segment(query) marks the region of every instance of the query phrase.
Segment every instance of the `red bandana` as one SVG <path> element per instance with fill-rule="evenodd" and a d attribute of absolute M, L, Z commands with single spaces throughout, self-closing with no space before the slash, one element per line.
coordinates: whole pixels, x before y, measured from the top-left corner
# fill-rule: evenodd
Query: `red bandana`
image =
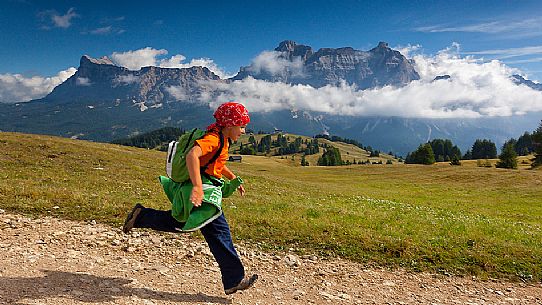
<path fill-rule="evenodd" d="M 210 125 L 206 130 L 235 126 L 241 126 L 246 125 L 250 122 L 250 118 L 247 110 L 242 104 L 234 102 L 229 102 L 222 104 L 218 107 L 213 116 L 216 118 L 216 122 Z"/>

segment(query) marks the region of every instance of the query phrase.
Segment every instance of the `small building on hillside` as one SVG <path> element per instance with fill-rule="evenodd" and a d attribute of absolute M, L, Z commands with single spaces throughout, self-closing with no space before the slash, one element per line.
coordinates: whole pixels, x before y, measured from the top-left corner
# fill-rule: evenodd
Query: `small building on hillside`
<path fill-rule="evenodd" d="M 283 133 L 283 130 L 281 129 L 279 129 L 275 127 L 273 133 L 274 134 Z"/>
<path fill-rule="evenodd" d="M 236 155 L 234 156 L 229 156 L 228 161 L 233 162 L 241 162 L 242 160 L 242 156 Z"/>

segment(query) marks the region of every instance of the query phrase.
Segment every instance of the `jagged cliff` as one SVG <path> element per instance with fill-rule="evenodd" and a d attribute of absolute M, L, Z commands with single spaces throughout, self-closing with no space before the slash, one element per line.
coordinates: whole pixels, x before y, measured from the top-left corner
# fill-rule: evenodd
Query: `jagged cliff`
<path fill-rule="evenodd" d="M 296 84 L 303 84 L 320 87 L 330 84 L 337 85 L 344 81 L 351 85 L 355 84 L 358 88 L 363 89 L 388 85 L 402 86 L 420 78 L 412 63 L 399 52 L 390 48 L 387 43 L 381 42 L 374 48 L 368 51 L 356 50 L 350 47 L 338 48 L 322 48 L 314 53 L 310 46 L 300 45 L 293 41 L 282 41 L 275 50 L 277 59 L 282 61 L 283 69 L 271 71 L 258 66 L 254 63 L 249 66 L 241 68 L 239 73 L 232 79 L 236 80 L 243 79 L 249 76 L 258 79 Z"/>
<path fill-rule="evenodd" d="M 129 100 L 146 103 L 148 106 L 179 99 L 173 92 L 180 92 L 189 99 L 197 95 L 204 87 L 200 82 L 205 81 L 220 81 L 219 77 L 205 67 L 176 68 L 144 67 L 137 71 L 133 71 L 123 67 L 116 66 L 107 58 L 95 59 L 85 55 L 81 57 L 80 65 L 76 73 L 63 83 L 55 88 L 45 99 L 55 101 L 64 99 L 96 101 Z"/>

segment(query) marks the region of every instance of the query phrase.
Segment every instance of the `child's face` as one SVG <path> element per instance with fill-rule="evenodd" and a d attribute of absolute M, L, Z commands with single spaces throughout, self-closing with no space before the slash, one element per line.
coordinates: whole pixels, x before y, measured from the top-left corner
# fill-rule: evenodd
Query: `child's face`
<path fill-rule="evenodd" d="M 237 141 L 241 135 L 245 134 L 246 125 L 242 125 L 244 126 L 237 126 L 227 127 L 223 129 L 223 134 L 227 137 L 233 141 Z"/>

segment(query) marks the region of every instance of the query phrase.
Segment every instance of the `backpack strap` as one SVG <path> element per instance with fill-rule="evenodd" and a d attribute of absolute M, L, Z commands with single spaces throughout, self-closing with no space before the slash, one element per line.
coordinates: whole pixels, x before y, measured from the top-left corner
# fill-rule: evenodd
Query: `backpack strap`
<path fill-rule="evenodd" d="M 193 138 L 195 133 L 196 133 L 197 129 L 198 128 L 194 128 L 191 133 L 188 140 L 185 145 L 185 147 L 180 151 L 185 152 L 192 141 Z"/>
<path fill-rule="evenodd" d="M 201 171 L 204 172 L 207 170 L 208 166 L 216 161 L 222 152 L 224 145 L 224 137 L 221 131 L 219 131 L 219 147 L 217 151 L 213 156 L 205 165 L 201 167 Z"/>

